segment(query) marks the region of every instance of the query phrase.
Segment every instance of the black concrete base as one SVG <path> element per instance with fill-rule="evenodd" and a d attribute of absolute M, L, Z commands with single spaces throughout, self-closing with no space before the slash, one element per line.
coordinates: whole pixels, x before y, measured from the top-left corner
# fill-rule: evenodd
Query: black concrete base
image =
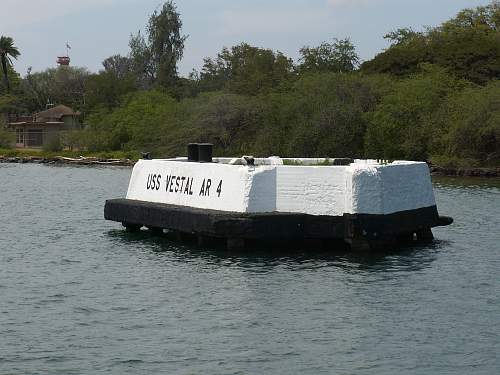
<path fill-rule="evenodd" d="M 228 248 L 241 248 L 247 241 L 256 240 L 283 241 L 298 240 L 306 242 L 323 241 L 343 239 L 354 249 L 378 248 L 377 244 L 382 244 L 403 238 L 416 236 L 428 239 L 432 236 L 431 227 L 451 224 L 453 220 L 447 217 L 439 217 L 436 206 L 384 215 L 358 214 L 345 214 L 341 216 L 317 216 L 298 213 L 236 213 L 124 199 L 114 199 L 106 201 L 104 212 L 105 219 L 120 222 L 129 230 L 136 230 L 143 226 L 159 231 L 164 228 L 182 233 L 193 233 L 197 235 L 200 242 L 204 242 L 204 237 L 221 238 L 226 239 Z"/>

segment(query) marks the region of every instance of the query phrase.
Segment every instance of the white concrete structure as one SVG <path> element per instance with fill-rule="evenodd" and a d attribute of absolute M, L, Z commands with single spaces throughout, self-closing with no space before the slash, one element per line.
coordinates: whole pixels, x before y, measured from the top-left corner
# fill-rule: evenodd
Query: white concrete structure
<path fill-rule="evenodd" d="M 281 159 L 275 157 L 266 159 L 255 159 L 255 166 L 233 164 L 243 164 L 231 158 L 214 158 L 214 163 L 187 162 L 183 159 L 141 160 L 134 166 L 127 195 L 129 199 L 232 212 L 290 212 L 317 215 L 339 216 L 345 213 L 376 214 L 388 214 L 403 211 L 435 206 L 435 201 L 428 167 L 425 163 L 398 161 L 388 164 L 380 164 L 375 161 L 357 160 L 348 166 L 311 166 L 311 159 L 293 159 L 296 164 L 302 160 L 304 165 L 284 165 Z M 325 159 L 314 160 L 321 162 Z"/>

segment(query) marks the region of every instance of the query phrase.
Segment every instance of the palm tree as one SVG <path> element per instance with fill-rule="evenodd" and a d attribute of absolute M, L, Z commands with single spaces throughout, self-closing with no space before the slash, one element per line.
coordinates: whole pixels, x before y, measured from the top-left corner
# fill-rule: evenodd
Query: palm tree
<path fill-rule="evenodd" d="M 16 59 L 20 54 L 18 48 L 14 46 L 14 42 L 11 37 L 1 36 L 0 39 L 0 56 L 3 73 L 4 81 L 8 91 L 10 90 L 10 86 L 8 76 L 8 67 L 12 65 L 12 58 Z"/>

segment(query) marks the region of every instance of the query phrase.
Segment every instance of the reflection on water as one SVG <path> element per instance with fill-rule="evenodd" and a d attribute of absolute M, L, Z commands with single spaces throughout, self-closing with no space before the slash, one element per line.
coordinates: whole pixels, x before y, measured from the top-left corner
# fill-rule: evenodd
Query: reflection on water
<path fill-rule="evenodd" d="M 436 242 L 373 255 L 320 251 L 307 248 L 291 251 L 261 248 L 251 251 L 232 252 L 172 241 L 168 235 L 154 236 L 148 232 L 126 233 L 119 224 L 105 221 L 102 212 L 105 198 L 124 196 L 131 169 L 115 168 L 60 168 L 32 165 L 0 165 L 0 208 L 3 219 L 0 225 L 0 374 L 147 374 L 322 374 L 428 374 L 494 374 L 499 369 L 500 301 L 499 269 L 500 187 L 498 180 L 435 178 L 436 198 L 440 213 L 455 217 L 453 226 L 435 229 Z"/>
<path fill-rule="evenodd" d="M 308 269 L 313 270 L 331 267 L 337 267 L 347 271 L 352 270 L 374 272 L 386 272 L 417 271 L 429 266 L 442 248 L 447 246 L 447 241 L 437 240 L 431 243 L 403 247 L 397 250 L 381 251 L 374 253 L 355 253 L 344 250 L 337 251 L 333 250 L 304 248 L 291 250 L 283 248 L 260 248 L 256 247 L 238 251 L 228 251 L 224 249 L 223 243 L 209 248 L 197 246 L 194 240 L 189 242 L 175 241 L 166 234 L 154 234 L 146 230 L 134 233 L 130 233 L 123 230 L 111 230 L 107 234 L 119 244 L 125 245 L 136 242 L 147 244 L 148 252 L 157 255 L 159 259 L 165 258 L 169 261 L 173 260 L 183 262 L 195 259 L 211 264 L 217 264 L 227 267 L 239 267 L 251 270 L 256 267 L 270 270 L 276 265 L 285 266 L 290 270 L 298 269 L 303 270 Z"/>

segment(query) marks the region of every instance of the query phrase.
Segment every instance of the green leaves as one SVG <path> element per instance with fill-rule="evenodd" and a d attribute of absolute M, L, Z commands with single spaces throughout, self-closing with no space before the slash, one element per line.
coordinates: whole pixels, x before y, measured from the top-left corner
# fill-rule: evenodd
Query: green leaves
<path fill-rule="evenodd" d="M 170 87 L 176 83 L 178 77 L 177 70 L 177 63 L 183 58 L 184 43 L 188 36 L 182 35 L 182 21 L 175 5 L 171 0 L 163 4 L 161 11 L 155 10 L 149 19 L 148 24 L 146 29 L 147 37 L 145 37 L 139 32 L 135 35 L 131 35 L 129 44 L 131 51 L 129 57 L 136 75 L 139 79 L 139 86 L 143 88 L 149 88 L 153 85 L 159 85 L 165 87 Z"/>
<path fill-rule="evenodd" d="M 76 111 L 84 109 L 85 95 L 85 84 L 91 73 L 85 68 L 66 66 L 61 67 L 48 69 L 42 72 L 30 73 L 24 79 L 22 88 L 28 112 L 33 112 L 45 109 L 46 103 L 63 104 L 68 106 Z"/>
<path fill-rule="evenodd" d="M 269 92 L 271 90 L 278 87 L 281 83 L 291 78 L 293 74 L 293 62 L 280 52 L 275 52 L 269 49 L 264 49 L 251 46 L 245 42 L 230 49 L 225 48 L 219 53 L 215 59 L 206 58 L 200 75 L 200 85 L 203 91 L 208 91 L 226 89 L 230 92 L 238 94 L 249 95 L 255 95 Z"/>
<path fill-rule="evenodd" d="M 291 156 L 298 155 L 308 157 L 359 157 L 363 155 L 363 136 L 367 125 L 364 117 L 365 113 L 373 109 L 376 99 L 376 94 L 371 85 L 371 81 L 353 73 L 349 74 L 333 73 L 317 73 L 305 75 L 294 83 L 288 92 L 273 93 L 264 99 L 265 106 L 263 115 L 264 127 L 258 134 L 257 146 L 263 154 L 277 154 Z"/>
<path fill-rule="evenodd" d="M 369 116 L 369 124 L 366 135 L 366 152 L 368 156 L 374 158 L 424 160 L 428 158 L 433 138 L 437 134 L 433 131 L 436 127 L 435 115 L 447 98 L 466 84 L 456 79 L 448 74 L 444 69 L 429 65 L 421 65 L 421 72 L 406 79 L 394 83 L 391 92 L 383 96 L 376 108 Z"/>
<path fill-rule="evenodd" d="M 4 81 L 7 91 L 10 91 L 9 73 L 9 69 L 12 64 L 12 58 L 15 59 L 20 55 L 18 48 L 14 46 L 14 42 L 11 37 L 1 36 L 0 39 L 0 61 L 2 69 Z"/>
<path fill-rule="evenodd" d="M 484 85 L 490 80 L 500 78 L 500 3 L 494 0 L 489 6 L 462 10 L 456 17 L 435 28 L 429 28 L 423 32 L 416 32 L 408 28 L 399 29 L 388 34 L 386 36 L 392 43 L 391 47 L 378 55 L 373 59 L 362 64 L 361 69 L 368 73 L 387 73 L 400 76 L 407 76 L 418 71 L 418 66 L 422 63 L 431 63 L 448 69 L 450 73 L 460 78 L 464 78 L 476 83 Z"/>
<path fill-rule="evenodd" d="M 335 38 L 332 43 L 323 42 L 319 47 L 310 47 L 306 46 L 300 49 L 301 58 L 300 59 L 299 71 L 304 72 L 350 72 L 355 70 L 359 65 L 359 56 L 357 55 L 355 47 L 348 38 L 340 40 Z"/>
<path fill-rule="evenodd" d="M 456 156 L 462 158 L 470 158 L 475 159 L 486 165 L 496 165 L 500 164 L 500 84 L 497 82 L 493 82 L 485 87 L 472 87 L 467 89 L 450 99 L 446 104 L 447 111 L 449 115 L 445 120 L 449 131 L 446 138 L 446 154 L 450 156 Z"/>

